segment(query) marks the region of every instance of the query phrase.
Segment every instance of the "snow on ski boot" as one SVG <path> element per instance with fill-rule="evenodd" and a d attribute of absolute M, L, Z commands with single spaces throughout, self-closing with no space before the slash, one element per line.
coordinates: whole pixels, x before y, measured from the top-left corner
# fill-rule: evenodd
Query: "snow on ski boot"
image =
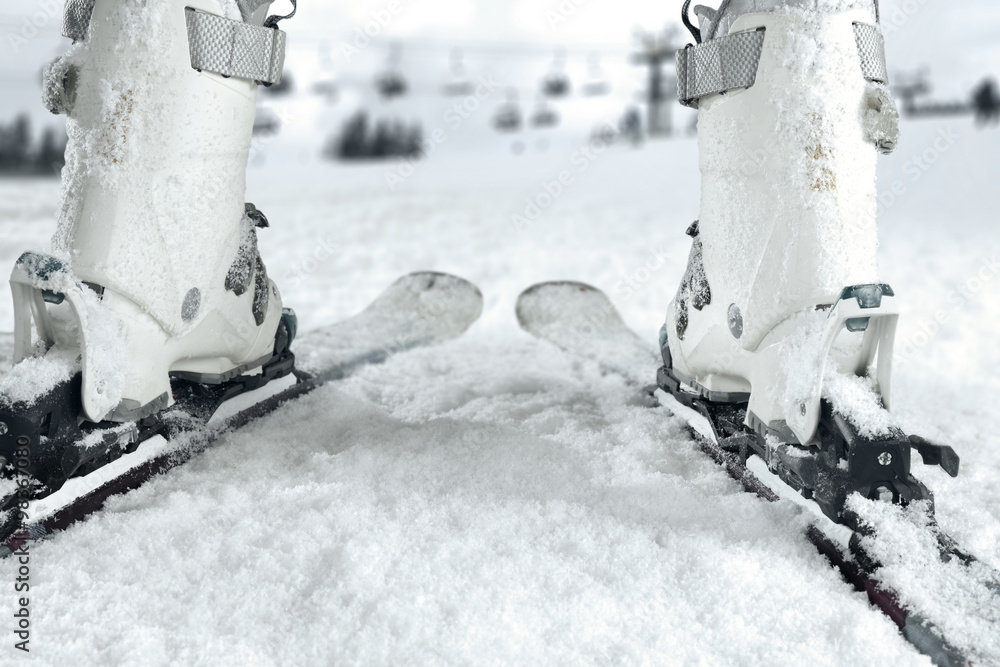
<path fill-rule="evenodd" d="M 846 495 L 853 493 L 903 504 L 931 497 L 928 490 L 910 475 L 911 442 L 888 418 L 891 362 L 898 312 L 893 290 L 878 280 L 876 257 L 876 153 L 892 151 L 898 138 L 898 113 L 888 92 L 884 47 L 875 0 L 829 3 L 808 0 L 725 0 L 718 10 L 695 7 L 700 29 L 689 23 L 686 3 L 683 17 L 698 43 L 678 52 L 678 86 L 681 103 L 697 109 L 702 191 L 700 220 L 687 229 L 694 242 L 688 269 L 669 308 L 660 341 L 664 360 L 658 384 L 675 395 L 687 388 L 732 423 L 734 405 L 742 422 L 718 435 L 734 448 L 760 455 L 783 480 L 818 502 L 830 517 L 840 521 Z M 958 461 L 952 450 L 921 442 L 925 461 L 940 463 L 957 475 Z"/>
<path fill-rule="evenodd" d="M 27 252 L 18 261 L 10 278 L 15 304 L 15 367 L 0 389 L 0 456 L 9 476 L 15 466 L 51 487 L 109 460 L 131 445 L 176 398 L 171 382 L 254 385 L 291 371 L 295 361 L 288 349 L 294 332 L 294 314 L 283 310 L 281 298 L 258 253 L 256 228 L 268 226 L 266 217 L 245 201 L 245 178 L 258 85 L 280 82 L 286 35 L 275 27 L 283 17 L 266 18 L 270 0 L 67 0 L 63 30 L 74 45 L 46 68 L 43 101 L 55 113 L 67 114 L 68 142 L 59 221 L 51 256 Z"/>

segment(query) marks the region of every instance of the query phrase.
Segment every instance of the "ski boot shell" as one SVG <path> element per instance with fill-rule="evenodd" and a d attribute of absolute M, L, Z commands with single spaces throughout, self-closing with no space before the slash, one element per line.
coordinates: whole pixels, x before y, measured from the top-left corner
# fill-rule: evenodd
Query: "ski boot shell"
<path fill-rule="evenodd" d="M 56 348 L 80 347 L 83 417 L 90 421 L 136 421 L 172 403 L 170 376 L 217 385 L 243 373 L 254 373 L 275 354 L 275 339 L 282 316 L 281 297 L 258 254 L 255 229 L 266 225 L 266 218 L 245 201 L 245 181 L 258 84 L 280 81 L 285 33 L 263 25 L 270 2 L 257 0 L 161 0 L 157 1 L 69 0 L 63 32 L 75 40 L 69 51 L 46 68 L 44 102 L 53 112 L 66 113 L 69 140 L 58 229 L 53 240 L 53 257 L 25 255 L 12 274 L 17 324 L 16 362 Z"/>
<path fill-rule="evenodd" d="M 878 392 L 888 408 L 892 346 L 898 314 L 892 290 L 877 279 L 876 156 L 896 146 L 898 114 L 887 92 L 884 53 L 874 2 L 806 2 L 769 0 L 734 0 L 724 3 L 720 12 L 698 7 L 703 42 L 677 54 L 681 102 L 699 109 L 699 141 L 702 193 L 700 220 L 687 231 L 694 241 L 687 274 L 668 312 L 660 346 L 668 347 L 675 375 L 714 402 L 749 402 L 748 423 L 761 434 L 787 443 L 810 444 L 815 440 L 820 420 L 824 375 L 828 370 L 864 376 L 877 364 Z"/>

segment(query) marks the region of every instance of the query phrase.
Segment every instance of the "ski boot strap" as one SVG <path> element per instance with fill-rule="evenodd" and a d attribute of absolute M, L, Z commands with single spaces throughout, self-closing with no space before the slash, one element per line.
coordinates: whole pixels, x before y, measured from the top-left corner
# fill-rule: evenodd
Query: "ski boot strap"
<path fill-rule="evenodd" d="M 733 90 L 751 88 L 755 84 L 766 32 L 765 27 L 750 31 L 740 32 L 712 39 L 695 45 L 691 44 L 676 53 L 678 99 L 682 105 L 697 109 L 700 98 Z M 883 36 L 878 26 L 859 23 L 854 23 L 854 31 L 863 75 L 866 80 L 887 85 L 888 77 Z"/>
<path fill-rule="evenodd" d="M 249 22 L 254 11 L 268 0 L 239 0 L 238 4 L 244 21 L 234 20 L 189 8 L 185 10 L 192 69 L 256 82 L 266 86 L 281 83 L 287 35 L 276 27 L 279 21 L 294 15 L 294 1 L 292 13 L 284 17 L 272 16 L 266 20 L 264 26 L 258 26 Z M 64 12 L 62 34 L 75 42 L 86 40 L 96 0 L 68 0 Z"/>

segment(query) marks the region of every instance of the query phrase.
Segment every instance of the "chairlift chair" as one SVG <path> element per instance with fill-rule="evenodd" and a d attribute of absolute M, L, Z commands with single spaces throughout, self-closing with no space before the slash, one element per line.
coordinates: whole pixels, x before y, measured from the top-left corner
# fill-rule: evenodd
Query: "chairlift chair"
<path fill-rule="evenodd" d="M 460 49 L 454 49 L 451 54 L 450 77 L 450 81 L 446 83 L 443 89 L 446 96 L 453 97 L 462 97 L 470 95 L 474 92 L 476 86 L 466 77 L 464 69 L 463 56 Z"/>

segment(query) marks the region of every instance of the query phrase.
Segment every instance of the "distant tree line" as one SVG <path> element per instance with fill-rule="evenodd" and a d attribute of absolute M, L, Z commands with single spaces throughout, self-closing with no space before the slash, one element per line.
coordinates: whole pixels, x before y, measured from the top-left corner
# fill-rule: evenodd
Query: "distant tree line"
<path fill-rule="evenodd" d="M 369 121 L 368 113 L 363 111 L 356 114 L 346 121 L 340 133 L 332 137 L 324 152 L 328 158 L 343 160 L 374 160 L 398 157 L 418 157 L 423 143 L 423 128 L 418 122 L 408 126 L 400 120 L 379 119 L 374 125 Z"/>
<path fill-rule="evenodd" d="M 65 162 L 64 156 L 67 140 L 64 131 L 58 131 L 51 127 L 46 128 L 37 143 L 31 130 L 30 120 L 26 114 L 22 114 L 9 124 L 0 124 L 0 174 L 30 174 L 58 176 Z"/>

